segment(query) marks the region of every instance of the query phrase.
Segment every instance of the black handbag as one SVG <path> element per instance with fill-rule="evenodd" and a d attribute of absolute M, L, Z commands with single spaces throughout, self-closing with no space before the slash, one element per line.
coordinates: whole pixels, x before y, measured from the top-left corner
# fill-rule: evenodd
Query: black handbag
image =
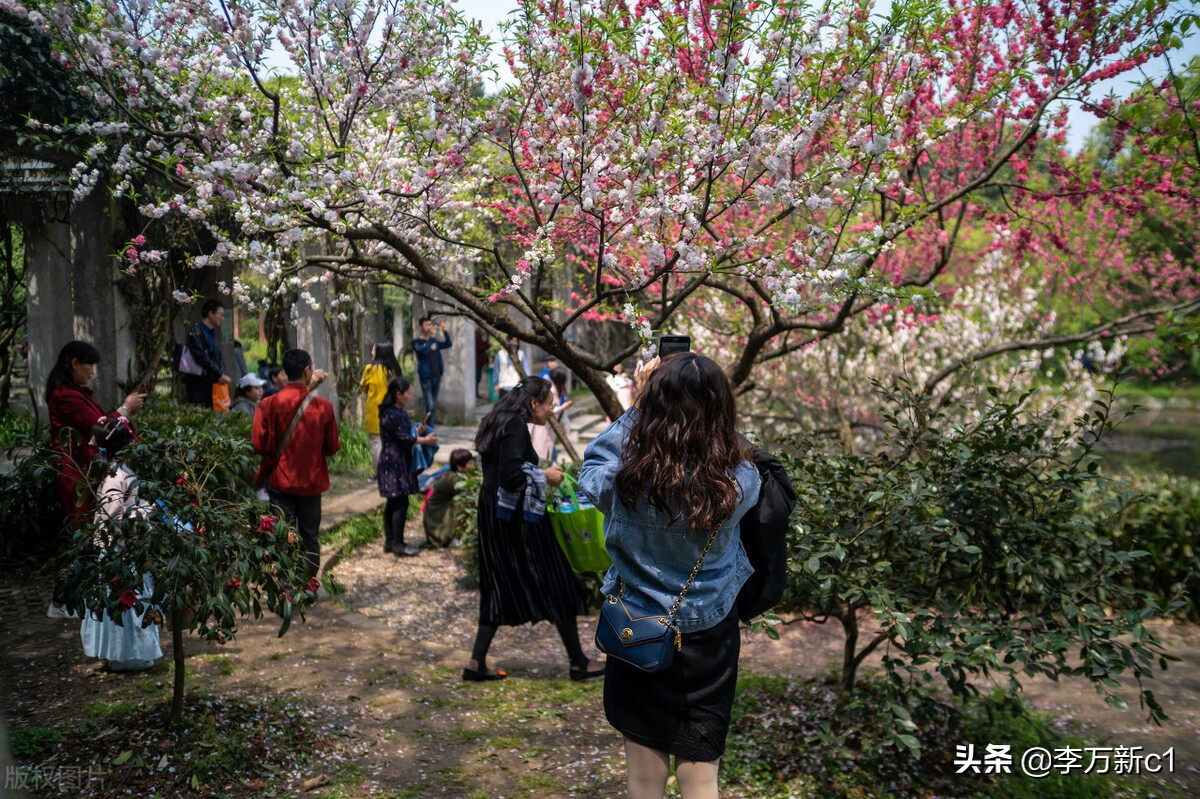
<path fill-rule="evenodd" d="M 682 636 L 674 617 L 682 601 L 699 571 L 719 531 L 719 527 L 712 533 L 679 596 L 666 614 L 651 612 L 629 602 L 624 596 L 624 583 L 619 579 L 618 595 L 608 595 L 602 604 L 594 641 L 598 650 L 613 658 L 646 672 L 656 672 L 669 668 L 676 652 L 682 649 Z"/>

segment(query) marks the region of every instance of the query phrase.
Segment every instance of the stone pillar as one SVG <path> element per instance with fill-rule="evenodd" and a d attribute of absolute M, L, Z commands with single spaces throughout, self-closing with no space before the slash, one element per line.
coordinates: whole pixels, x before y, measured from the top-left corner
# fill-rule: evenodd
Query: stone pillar
<path fill-rule="evenodd" d="M 42 229 L 32 233 L 25 243 L 25 264 L 27 280 L 27 325 L 29 345 L 29 383 L 33 394 L 36 416 L 42 424 L 47 422 L 45 384 L 62 346 L 75 337 L 69 303 L 63 300 L 71 296 L 72 288 L 71 237 L 69 224 L 62 222 L 48 222 Z"/>
<path fill-rule="evenodd" d="M 308 292 L 317 300 L 318 307 L 314 310 L 303 297 L 298 298 L 293 308 L 295 325 L 296 347 L 305 350 L 312 356 L 314 368 L 327 370 L 331 376 L 318 390 L 319 395 L 329 400 L 334 405 L 335 418 L 340 418 L 340 404 L 331 365 L 332 353 L 324 318 L 329 298 L 325 291 L 325 284 L 316 281 L 308 288 Z M 310 267 L 304 270 L 304 274 L 309 277 L 322 275 L 324 270 Z"/>
<path fill-rule="evenodd" d="M 71 258 L 73 266 L 73 283 L 74 332 L 76 338 L 92 343 L 102 353 L 102 361 L 91 384 L 97 402 L 104 408 L 114 407 L 124 396 L 118 386 L 118 381 L 128 381 L 135 370 L 132 360 L 132 347 L 125 353 L 121 353 L 117 341 L 117 303 L 121 301 L 116 285 L 116 268 L 111 255 L 114 250 L 113 227 L 114 203 L 105 191 L 97 189 L 74 205 L 71 212 Z"/>

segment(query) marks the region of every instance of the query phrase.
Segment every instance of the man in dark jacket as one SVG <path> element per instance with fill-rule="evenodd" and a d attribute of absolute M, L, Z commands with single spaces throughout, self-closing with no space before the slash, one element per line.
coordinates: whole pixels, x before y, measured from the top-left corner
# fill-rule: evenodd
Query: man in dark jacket
<path fill-rule="evenodd" d="M 419 318 L 420 336 L 414 340 L 412 346 L 416 357 L 418 378 L 420 383 L 428 417 L 426 424 L 431 427 L 435 425 L 437 399 L 444 367 L 441 350 L 448 349 L 452 346 L 451 338 L 440 322 L 434 322 L 428 317 Z"/>
<path fill-rule="evenodd" d="M 189 331 L 185 345 L 196 363 L 204 371 L 199 375 L 184 375 L 188 403 L 212 408 L 214 384 L 228 384 L 231 378 L 224 373 L 223 358 L 219 345 L 219 329 L 226 310 L 220 300 L 208 299 L 201 307 L 201 318 Z"/>

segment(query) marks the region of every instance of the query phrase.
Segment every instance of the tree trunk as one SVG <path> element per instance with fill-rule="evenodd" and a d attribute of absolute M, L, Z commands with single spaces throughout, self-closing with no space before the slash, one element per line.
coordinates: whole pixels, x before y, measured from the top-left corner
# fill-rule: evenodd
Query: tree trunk
<path fill-rule="evenodd" d="M 842 666 L 837 680 L 837 703 L 839 707 L 844 706 L 851 698 L 855 685 L 857 668 L 860 661 L 856 656 L 856 650 L 859 635 L 856 610 L 852 607 L 846 606 L 838 617 L 842 624 L 845 635 Z"/>
<path fill-rule="evenodd" d="M 183 625 L 183 613 L 177 609 L 171 611 L 171 621 L 174 673 L 173 690 L 169 720 L 170 725 L 177 725 L 182 721 L 185 685 L 185 667 Z"/>

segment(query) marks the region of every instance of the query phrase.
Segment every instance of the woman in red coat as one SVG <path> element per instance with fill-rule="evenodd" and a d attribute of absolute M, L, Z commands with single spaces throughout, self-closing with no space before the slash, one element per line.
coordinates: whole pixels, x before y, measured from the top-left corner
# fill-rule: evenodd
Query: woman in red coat
<path fill-rule="evenodd" d="M 93 512 L 94 500 L 86 483 L 88 467 L 97 450 L 92 441 L 92 429 L 102 417 L 116 415 L 127 416 L 138 411 L 143 405 L 145 393 L 130 393 L 116 410 L 107 413 L 97 404 L 88 385 L 101 358 L 100 352 L 88 342 L 72 341 L 63 346 L 47 380 L 46 393 L 49 412 L 52 445 L 57 452 L 55 487 L 64 515 L 64 526 L 69 532 L 75 529 Z M 65 618 L 70 615 L 56 596 L 46 614 L 52 618 Z"/>

